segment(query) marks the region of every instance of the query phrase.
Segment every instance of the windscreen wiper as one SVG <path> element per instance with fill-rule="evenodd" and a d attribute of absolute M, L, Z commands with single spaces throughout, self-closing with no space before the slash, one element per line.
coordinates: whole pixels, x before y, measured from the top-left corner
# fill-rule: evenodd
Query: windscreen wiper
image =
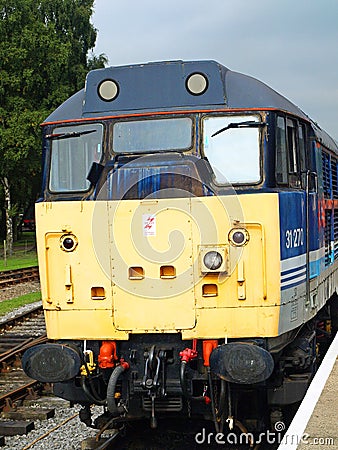
<path fill-rule="evenodd" d="M 68 138 L 79 137 L 83 135 L 92 133 L 98 131 L 94 129 L 91 130 L 82 131 L 78 131 L 63 133 L 58 133 L 46 135 L 46 139 L 64 139 Z"/>
<path fill-rule="evenodd" d="M 266 122 L 248 121 L 244 121 L 246 122 L 237 122 L 228 124 L 226 127 L 222 128 L 211 135 L 211 137 L 213 137 L 229 129 L 234 128 L 244 128 L 257 127 L 261 127 L 266 125 Z"/>

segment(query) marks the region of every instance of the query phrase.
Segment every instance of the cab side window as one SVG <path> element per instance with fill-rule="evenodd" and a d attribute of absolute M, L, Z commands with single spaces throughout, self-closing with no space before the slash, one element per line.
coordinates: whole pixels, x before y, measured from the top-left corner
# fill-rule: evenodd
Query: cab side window
<path fill-rule="evenodd" d="M 300 178 L 300 173 L 299 154 L 297 150 L 297 130 L 295 121 L 287 118 L 287 146 L 289 161 L 289 187 L 301 187 Z"/>
<path fill-rule="evenodd" d="M 306 186 L 306 178 L 307 164 L 306 143 L 306 130 L 304 124 L 299 124 L 298 127 L 298 138 L 299 156 L 300 166 L 301 176 L 302 186 L 305 190 Z M 313 180 L 314 179 L 310 178 L 310 187 Z"/>
<path fill-rule="evenodd" d="M 296 120 L 282 116 L 277 116 L 276 123 L 275 139 L 276 151 L 276 184 L 283 186 L 288 186 L 294 188 L 300 188 L 305 186 L 305 179 L 303 175 L 305 173 L 307 165 L 306 160 L 306 139 L 305 126 Z"/>
<path fill-rule="evenodd" d="M 276 181 L 278 184 L 287 185 L 288 181 L 288 174 L 287 159 L 286 148 L 287 150 L 286 141 L 286 133 L 285 118 L 278 115 L 276 123 Z"/>
<path fill-rule="evenodd" d="M 299 149 L 300 165 L 300 169 L 302 173 L 306 171 L 307 167 L 306 158 L 306 145 L 305 136 L 306 138 L 305 132 L 305 128 L 304 124 L 299 124 L 298 129 L 298 143 Z"/>

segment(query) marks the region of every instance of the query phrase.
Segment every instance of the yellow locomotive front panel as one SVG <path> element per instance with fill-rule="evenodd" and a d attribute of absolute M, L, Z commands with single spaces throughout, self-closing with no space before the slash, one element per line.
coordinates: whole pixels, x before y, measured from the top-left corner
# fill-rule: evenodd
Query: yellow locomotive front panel
<path fill-rule="evenodd" d="M 36 212 L 38 220 L 38 247 L 42 285 L 42 292 L 49 338 L 56 339 L 127 339 L 130 333 L 158 333 L 182 332 L 182 339 L 205 338 L 228 338 L 277 335 L 278 329 L 280 296 L 279 265 L 278 196 L 273 194 L 146 200 L 37 203 Z M 205 254 L 220 255 L 222 260 L 219 268 L 207 268 L 204 263 Z M 244 234 L 245 241 L 236 243 L 232 235 L 238 231 Z"/>

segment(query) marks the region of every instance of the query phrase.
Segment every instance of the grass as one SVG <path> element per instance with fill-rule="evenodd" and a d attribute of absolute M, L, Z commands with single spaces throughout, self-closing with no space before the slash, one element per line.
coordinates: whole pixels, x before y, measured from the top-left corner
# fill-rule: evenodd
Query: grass
<path fill-rule="evenodd" d="M 4 259 L 0 260 L 0 271 L 12 270 L 17 269 L 29 267 L 38 265 L 37 257 L 36 254 L 28 254 L 21 256 L 17 257 L 17 256 L 8 257 L 6 263 L 6 265 Z"/>
<path fill-rule="evenodd" d="M 5 262 L 4 257 L 4 250 L 2 244 L 0 251 L 0 271 L 19 269 L 38 265 L 35 240 L 35 232 L 25 232 L 21 234 L 20 239 L 13 244 L 13 254 L 7 257 Z M 41 292 L 36 292 L 23 295 L 19 297 L 1 301 L 0 304 L 0 317 L 15 309 L 28 304 L 41 300 Z"/>
<path fill-rule="evenodd" d="M 25 232 L 21 235 L 20 239 L 13 244 L 13 254 L 7 257 L 5 262 L 3 247 L 0 252 L 0 271 L 18 269 L 38 265 L 37 257 L 36 253 L 35 236 L 35 232 Z"/>
<path fill-rule="evenodd" d="M 2 316 L 10 312 L 15 309 L 38 301 L 41 300 L 41 293 L 39 292 L 34 292 L 36 293 L 31 293 L 23 295 L 17 298 L 10 299 L 0 302 L 0 316 Z"/>

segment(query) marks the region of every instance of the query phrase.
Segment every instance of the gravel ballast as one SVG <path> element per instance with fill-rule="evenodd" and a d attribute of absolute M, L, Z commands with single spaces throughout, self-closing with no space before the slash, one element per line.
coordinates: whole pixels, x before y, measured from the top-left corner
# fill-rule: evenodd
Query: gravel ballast
<path fill-rule="evenodd" d="M 29 282 L 21 283 L 6 287 L 2 288 L 0 291 L 0 301 L 2 301 L 22 296 L 23 295 L 35 292 L 39 292 L 40 290 L 40 285 L 39 281 L 31 281 Z"/>
<path fill-rule="evenodd" d="M 94 438 L 98 431 L 90 428 L 80 421 L 78 417 L 79 406 L 70 408 L 67 402 L 61 399 L 55 398 L 48 399 L 43 398 L 43 406 L 48 405 L 49 408 L 55 408 L 55 417 L 47 420 L 34 420 L 35 429 L 30 432 L 26 435 L 18 436 L 5 436 L 6 445 L 1 449 L 8 450 L 26 450 L 30 449 L 35 450 L 80 450 L 82 441 L 89 437 Z M 102 409 L 98 407 L 94 407 L 97 416 L 102 413 Z M 37 402 L 37 406 L 41 406 L 41 402 Z M 71 417 L 76 414 L 76 418 Z M 39 440 L 40 436 L 44 438 Z M 69 418 L 70 420 L 64 423 Z"/>

